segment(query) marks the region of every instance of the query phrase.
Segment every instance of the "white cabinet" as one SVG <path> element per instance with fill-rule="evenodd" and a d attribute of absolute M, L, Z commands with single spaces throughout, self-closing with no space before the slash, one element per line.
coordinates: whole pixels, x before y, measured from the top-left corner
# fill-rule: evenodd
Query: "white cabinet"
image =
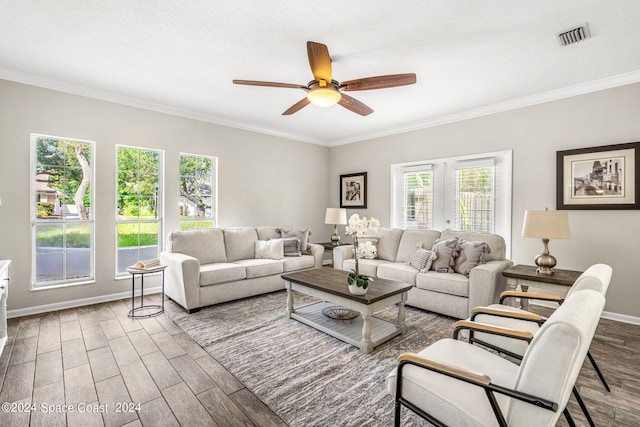
<path fill-rule="evenodd" d="M 9 273 L 8 268 L 11 261 L 9 260 L 0 260 L 0 353 L 1 355 L 7 341 L 7 326 L 6 303 L 8 294 L 9 280 Z"/>

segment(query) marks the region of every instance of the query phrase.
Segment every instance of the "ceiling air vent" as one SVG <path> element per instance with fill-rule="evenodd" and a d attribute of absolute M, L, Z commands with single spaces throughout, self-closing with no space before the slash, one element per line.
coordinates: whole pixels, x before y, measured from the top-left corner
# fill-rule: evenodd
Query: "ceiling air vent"
<path fill-rule="evenodd" d="M 589 28 L 587 23 L 586 23 L 579 26 L 556 34 L 556 35 L 561 46 L 565 46 L 577 43 L 590 37 L 590 33 Z"/>

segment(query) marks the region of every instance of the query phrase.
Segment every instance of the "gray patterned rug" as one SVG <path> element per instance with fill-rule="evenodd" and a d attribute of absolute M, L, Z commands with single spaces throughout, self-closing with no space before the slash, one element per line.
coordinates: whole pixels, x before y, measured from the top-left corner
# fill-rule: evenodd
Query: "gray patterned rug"
<path fill-rule="evenodd" d="M 325 426 L 393 426 L 393 400 L 386 392 L 385 377 L 396 366 L 396 357 L 404 351 L 418 351 L 440 338 L 450 337 L 455 319 L 408 307 L 406 311 L 407 332 L 376 348 L 373 353 L 365 354 L 352 346 L 289 318 L 285 314 L 286 292 L 282 291 L 261 296 L 205 308 L 191 315 L 177 309 L 167 311 L 172 320 L 233 374 L 249 389 L 292 427 Z M 403 409 L 403 426 L 421 426 L 429 424 Z M 375 315 L 393 322 L 397 316 L 397 307 L 392 307 Z M 296 304 L 315 301 L 312 297 L 296 294 Z"/>

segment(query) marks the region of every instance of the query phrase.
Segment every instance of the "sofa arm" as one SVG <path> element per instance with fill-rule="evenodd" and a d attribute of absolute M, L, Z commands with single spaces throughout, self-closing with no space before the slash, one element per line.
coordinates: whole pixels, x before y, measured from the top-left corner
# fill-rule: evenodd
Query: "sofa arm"
<path fill-rule="evenodd" d="M 194 309 L 200 307 L 199 281 L 200 271 L 200 264 L 198 259 L 181 253 L 161 252 L 160 257 L 161 263 L 167 266 L 165 273 L 165 294 L 173 300 L 188 310 Z"/>
<path fill-rule="evenodd" d="M 314 258 L 314 268 L 317 268 L 322 267 L 323 263 L 323 259 L 325 248 L 324 250 L 324 246 L 318 244 L 308 243 L 309 250 L 311 254 Z"/>
<path fill-rule="evenodd" d="M 333 250 L 333 268 L 343 270 L 343 261 L 349 259 L 353 258 L 353 245 L 338 245 Z"/>
<path fill-rule="evenodd" d="M 497 302 L 499 296 L 506 288 L 506 279 L 502 274 L 503 271 L 513 266 L 512 260 L 497 260 L 481 264 L 471 270 L 469 276 L 469 311 L 478 306 L 487 306 Z"/>

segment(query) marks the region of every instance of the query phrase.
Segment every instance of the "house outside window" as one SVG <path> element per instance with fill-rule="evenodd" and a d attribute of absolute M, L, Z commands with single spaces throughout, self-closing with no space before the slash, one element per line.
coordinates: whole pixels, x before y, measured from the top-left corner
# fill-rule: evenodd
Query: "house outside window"
<path fill-rule="evenodd" d="M 95 142 L 33 134 L 31 135 L 32 165 L 31 223 L 32 227 L 32 271 L 31 290 L 95 282 L 94 256 L 94 182 Z"/>
<path fill-rule="evenodd" d="M 163 202 L 162 197 L 162 181 L 163 159 L 162 152 L 158 150 L 125 146 L 116 146 L 117 157 L 116 198 L 116 235 L 117 239 L 116 270 L 116 277 L 126 276 L 126 269 L 140 260 L 157 258 L 162 249 L 161 244 Z"/>
<path fill-rule="evenodd" d="M 211 228 L 217 226 L 217 158 L 213 157 L 185 154 L 181 154 L 179 179 L 180 197 L 179 211 L 180 219 L 180 229 L 184 230 L 204 228 Z"/>

